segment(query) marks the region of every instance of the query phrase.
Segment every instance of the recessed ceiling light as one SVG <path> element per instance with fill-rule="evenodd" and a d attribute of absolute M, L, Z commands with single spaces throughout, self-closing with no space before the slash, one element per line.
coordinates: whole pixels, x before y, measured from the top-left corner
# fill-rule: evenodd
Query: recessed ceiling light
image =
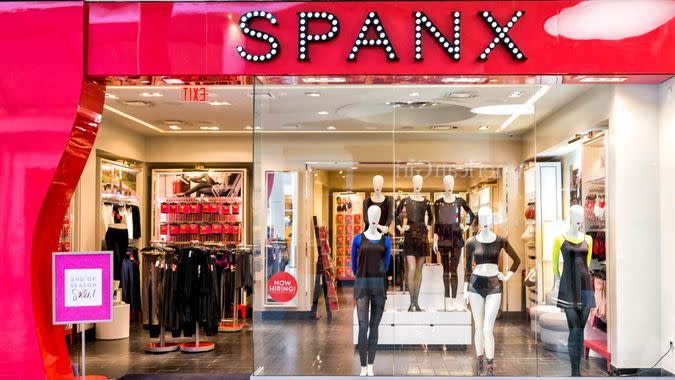
<path fill-rule="evenodd" d="M 342 83 L 346 82 L 346 78 L 342 77 L 310 77 L 306 78 L 302 78 L 303 83 Z"/>
<path fill-rule="evenodd" d="M 184 124 L 183 121 L 179 120 L 163 120 L 162 123 L 168 125 L 180 125 Z"/>
<path fill-rule="evenodd" d="M 341 169 L 339 172 L 340 175 L 344 173 L 343 172 Z"/>
<path fill-rule="evenodd" d="M 328 126 L 327 129 L 330 130 L 336 130 L 336 127 L 334 126 Z"/>
<path fill-rule="evenodd" d="M 318 173 L 314 173 L 314 176 L 317 177 L 318 177 Z"/>
<path fill-rule="evenodd" d="M 181 79 L 175 78 L 163 78 L 163 81 L 168 84 L 184 84 L 184 83 Z"/>
<path fill-rule="evenodd" d="M 356 170 L 359 168 L 355 166 L 352 166 L 351 168 L 352 170 Z"/>
<path fill-rule="evenodd" d="M 629 78 L 623 77 L 585 77 L 580 80 L 580 82 L 587 83 L 618 83 L 626 81 Z"/>
<path fill-rule="evenodd" d="M 138 94 L 143 97 L 161 97 L 164 95 L 158 92 L 141 92 L 143 93 Z"/>
<path fill-rule="evenodd" d="M 105 98 L 110 99 L 119 99 L 119 97 L 117 97 L 117 96 L 110 93 L 105 93 Z"/>
<path fill-rule="evenodd" d="M 313 97 L 320 97 L 321 95 L 320 93 L 316 92 L 310 92 L 306 93 L 306 96 Z"/>
<path fill-rule="evenodd" d="M 208 102 L 210 105 L 215 106 L 230 106 L 231 104 L 230 102 L 226 101 L 211 101 L 213 102 Z"/>
<path fill-rule="evenodd" d="M 513 91 L 509 96 L 509 98 L 519 98 L 523 96 L 525 92 L 523 91 Z"/>
<path fill-rule="evenodd" d="M 205 130 L 212 131 L 219 130 L 219 127 L 215 126 L 201 126 L 200 128 L 201 130 Z"/>
<path fill-rule="evenodd" d="M 255 126 L 254 129 L 257 130 L 262 130 L 262 127 L 258 126 Z"/>
<path fill-rule="evenodd" d="M 176 125 L 169 125 L 169 128 L 173 130 L 181 130 L 182 128 Z"/>
<path fill-rule="evenodd" d="M 450 128 L 450 126 L 444 125 L 433 125 L 432 127 L 431 125 L 431 130 L 449 130 Z"/>
<path fill-rule="evenodd" d="M 327 115 L 330 113 L 327 111 L 319 111 L 318 114 L 321 115 Z"/>
<path fill-rule="evenodd" d="M 441 78 L 441 82 L 446 83 L 484 83 L 488 79 L 484 77 L 447 77 L 442 79 Z"/>
<path fill-rule="evenodd" d="M 489 82 L 493 83 L 498 82 L 498 79 L 490 79 Z"/>
<path fill-rule="evenodd" d="M 253 130 L 253 127 L 249 126 L 245 126 L 244 129 L 247 130 Z"/>
<path fill-rule="evenodd" d="M 342 175 L 342 178 L 346 178 L 346 176 L 344 175 Z"/>
<path fill-rule="evenodd" d="M 489 126 L 487 125 L 482 125 L 477 129 L 482 130 L 488 130 L 489 128 Z"/>
<path fill-rule="evenodd" d="M 140 80 L 140 83 L 144 84 L 148 84 L 151 82 L 148 80 Z"/>
<path fill-rule="evenodd" d="M 420 93 L 418 92 L 413 92 L 409 93 L 409 96 L 412 97 L 416 97 L 420 95 Z"/>
<path fill-rule="evenodd" d="M 525 104 L 501 104 L 499 105 L 494 105 L 478 107 L 471 109 L 472 113 L 483 115 L 495 115 L 500 116 L 507 115 L 511 115 L 517 112 L 520 112 L 520 115 L 530 115 L 534 114 L 534 106 Z"/>

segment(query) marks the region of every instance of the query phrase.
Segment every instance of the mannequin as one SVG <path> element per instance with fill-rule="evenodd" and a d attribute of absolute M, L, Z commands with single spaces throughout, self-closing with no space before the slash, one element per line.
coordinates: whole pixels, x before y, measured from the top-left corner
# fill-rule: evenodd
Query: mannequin
<path fill-rule="evenodd" d="M 557 306 L 565 311 L 569 329 L 568 348 L 572 376 L 581 376 L 580 369 L 580 363 L 583 350 L 584 329 L 591 308 L 595 307 L 593 281 L 589 269 L 592 253 L 593 242 L 591 237 L 582 232 L 584 217 L 584 208 L 579 205 L 575 205 L 570 208 L 570 227 L 566 232 L 556 238 L 553 248 L 553 270 L 556 281 L 559 285 L 559 290 Z M 563 261 L 562 276 L 559 269 L 559 259 L 562 253 Z"/>
<path fill-rule="evenodd" d="M 113 279 L 118 282 L 121 280 L 121 266 L 126 254 L 128 248 L 129 236 L 127 228 L 126 215 L 125 208 L 115 204 L 112 206 L 111 219 L 108 219 L 113 222 L 108 225 L 105 235 L 105 246 L 107 250 L 113 251 Z"/>
<path fill-rule="evenodd" d="M 395 213 L 396 217 L 396 226 L 399 232 L 404 235 L 403 253 L 406 258 L 407 283 L 410 294 L 410 305 L 408 311 L 423 311 L 418 303 L 419 293 L 422 277 L 422 268 L 426 257 L 429 253 L 428 228 L 433 222 L 433 216 L 430 202 L 421 195 L 421 191 L 423 183 L 423 178 L 419 175 L 415 175 L 412 180 L 413 192 L 410 196 L 404 198 L 398 206 Z M 402 211 L 406 209 L 407 224 L 403 225 Z"/>
<path fill-rule="evenodd" d="M 388 233 L 393 214 L 393 201 L 391 197 L 386 197 L 382 192 L 384 182 L 384 178 L 380 175 L 373 176 L 373 192 L 370 197 L 367 198 L 364 203 L 364 209 L 367 210 L 373 205 L 379 207 L 381 211 L 377 226 L 378 230 L 385 234 Z M 367 229 L 369 226 L 369 216 L 365 214 L 364 221 Z"/>
<path fill-rule="evenodd" d="M 356 276 L 354 287 L 354 297 L 356 302 L 359 325 L 358 342 L 358 348 L 361 366 L 360 376 L 374 376 L 373 365 L 378 342 L 378 331 L 386 300 L 386 294 L 385 285 L 387 268 L 389 264 L 391 249 L 391 242 L 389 236 L 385 235 L 378 230 L 378 222 L 382 213 L 378 206 L 373 205 L 367 209 L 368 219 L 370 223 L 363 233 L 354 237 L 352 248 L 352 269 Z"/>
<path fill-rule="evenodd" d="M 480 230 L 476 235 L 468 240 L 466 251 L 466 265 L 464 291 L 464 297 L 465 303 L 470 301 L 475 327 L 475 344 L 477 360 L 476 368 L 479 376 L 494 376 L 493 364 L 495 348 L 493 328 L 501 302 L 502 284 L 510 279 L 520 264 L 520 259 L 506 239 L 497 235 L 491 230 L 493 213 L 489 207 L 483 206 L 478 210 L 478 218 Z M 505 275 L 498 268 L 499 256 L 504 249 L 513 262 Z M 476 261 L 476 267 L 471 272 L 472 260 Z M 482 360 L 487 357 L 487 368 Z"/>
<path fill-rule="evenodd" d="M 435 224 L 433 242 L 433 249 L 435 253 L 440 251 L 443 268 L 443 274 L 446 302 L 446 310 L 451 311 L 456 309 L 461 311 L 464 310 L 463 302 L 457 302 L 456 298 L 458 285 L 457 269 L 461 258 L 462 249 L 464 248 L 464 232 L 460 223 L 460 213 L 463 208 L 470 218 L 469 225 L 475 221 L 475 216 L 465 200 L 453 193 L 455 181 L 453 176 L 447 174 L 443 179 L 445 192 L 442 198 L 438 199 L 434 204 L 434 220 Z"/>

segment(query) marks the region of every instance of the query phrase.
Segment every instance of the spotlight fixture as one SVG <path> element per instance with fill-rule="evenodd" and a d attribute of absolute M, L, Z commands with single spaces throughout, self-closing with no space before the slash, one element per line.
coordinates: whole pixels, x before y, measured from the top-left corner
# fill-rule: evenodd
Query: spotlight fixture
<path fill-rule="evenodd" d="M 247 130 L 253 130 L 253 127 L 249 126 L 245 126 L 244 129 Z"/>
<path fill-rule="evenodd" d="M 418 92 L 412 92 L 408 94 L 411 97 L 416 97 L 420 95 L 420 93 Z"/>
<path fill-rule="evenodd" d="M 328 126 L 327 129 L 330 130 L 336 130 L 336 127 L 334 126 Z"/>
<path fill-rule="evenodd" d="M 208 102 L 210 105 L 215 106 L 228 106 L 232 105 L 230 102 L 226 101 L 211 101 L 213 102 Z"/>
<path fill-rule="evenodd" d="M 509 98 L 519 98 L 523 96 L 525 92 L 524 91 L 520 91 L 514 90 L 509 96 Z"/>
<path fill-rule="evenodd" d="M 489 128 L 489 126 L 487 125 L 481 125 L 478 129 L 482 131 L 488 130 Z"/>
<path fill-rule="evenodd" d="M 201 130 L 210 131 L 214 131 L 219 130 L 219 127 L 215 126 L 201 126 L 200 128 Z"/>
<path fill-rule="evenodd" d="M 327 111 L 319 111 L 318 114 L 321 115 L 327 115 L 330 113 Z"/>
<path fill-rule="evenodd" d="M 168 125 L 169 129 L 174 130 L 181 130 L 182 128 L 176 125 L 169 125 L 169 127 Z"/>
<path fill-rule="evenodd" d="M 320 93 L 316 92 L 308 92 L 307 91 L 306 96 L 313 97 L 320 97 L 321 95 Z"/>

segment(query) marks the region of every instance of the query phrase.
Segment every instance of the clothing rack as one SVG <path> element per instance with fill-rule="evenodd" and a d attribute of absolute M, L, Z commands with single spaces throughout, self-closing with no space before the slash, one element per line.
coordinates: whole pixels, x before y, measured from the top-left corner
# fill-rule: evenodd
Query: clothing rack
<path fill-rule="evenodd" d="M 165 339 L 165 326 L 164 321 L 160 321 L 160 325 L 159 342 L 148 343 L 144 347 L 144 351 L 151 353 L 164 353 L 176 351 L 179 349 L 179 343 L 171 341 L 167 342 Z M 165 242 L 152 242 L 152 246 L 150 249 L 146 248 L 139 251 L 141 255 L 146 254 L 151 254 L 147 252 L 153 252 L 153 254 L 164 256 L 167 252 Z"/>
<path fill-rule="evenodd" d="M 221 293 L 221 302 L 222 306 L 221 311 L 221 319 L 218 330 L 221 332 L 241 332 L 246 326 L 245 322 L 239 324 L 239 312 L 240 298 L 245 301 L 246 295 L 244 285 L 234 291 L 233 318 L 225 318 L 227 305 L 224 302 L 224 295 Z M 234 254 L 252 254 L 252 245 L 239 244 L 233 251 Z"/>

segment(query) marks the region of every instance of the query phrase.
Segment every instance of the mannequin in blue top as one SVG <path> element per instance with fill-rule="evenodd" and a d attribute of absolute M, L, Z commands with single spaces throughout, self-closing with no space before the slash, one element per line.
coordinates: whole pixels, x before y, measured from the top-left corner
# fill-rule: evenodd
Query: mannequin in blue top
<path fill-rule="evenodd" d="M 358 322 L 359 322 L 358 347 L 361 365 L 361 371 L 360 376 L 374 376 L 373 365 L 378 342 L 378 334 L 379 326 L 384 310 L 386 299 L 385 280 L 391 252 L 391 243 L 390 238 L 379 230 L 378 225 L 381 214 L 380 207 L 373 205 L 368 208 L 367 212 L 369 224 L 367 230 L 353 238 L 352 251 L 352 270 L 356 277 L 354 285 L 354 298 L 356 302 Z"/>

